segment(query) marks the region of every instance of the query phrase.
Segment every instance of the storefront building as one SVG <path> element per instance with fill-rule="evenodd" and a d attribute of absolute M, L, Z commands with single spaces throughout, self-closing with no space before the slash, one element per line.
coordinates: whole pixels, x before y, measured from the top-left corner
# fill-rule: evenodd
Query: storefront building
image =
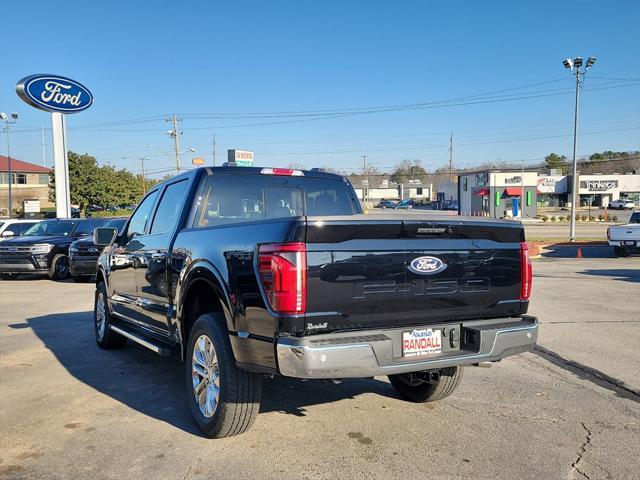
<path fill-rule="evenodd" d="M 538 175 L 536 171 L 509 170 L 492 170 L 486 171 L 467 173 L 458 176 L 458 182 L 459 213 L 463 215 L 482 216 L 496 218 L 535 218 L 537 210 L 536 206 L 537 198 L 537 187 Z"/>
<path fill-rule="evenodd" d="M 611 201 L 621 198 L 628 198 L 635 201 L 636 205 L 640 205 L 640 174 L 620 174 L 598 175 L 579 175 L 578 184 L 580 199 L 579 206 L 607 207 Z M 570 206 L 571 200 L 572 177 L 569 175 L 565 176 L 557 175 L 541 175 L 538 179 L 538 203 L 540 207 L 563 207 Z"/>

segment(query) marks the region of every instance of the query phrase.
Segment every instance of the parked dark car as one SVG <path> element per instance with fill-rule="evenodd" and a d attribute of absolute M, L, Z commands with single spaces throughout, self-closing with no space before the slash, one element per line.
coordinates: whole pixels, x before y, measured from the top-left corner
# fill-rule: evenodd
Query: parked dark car
<path fill-rule="evenodd" d="M 114 228 L 96 228 L 94 235 L 97 245 L 104 247 L 98 261 L 94 315 L 96 342 L 102 349 L 117 348 L 131 340 L 161 355 L 175 354 L 184 361 L 185 387 L 189 407 L 199 428 L 211 438 L 241 434 L 251 426 L 260 410 L 262 374 L 308 379 L 335 379 L 387 375 L 401 397 L 414 402 L 438 401 L 450 395 L 460 383 L 463 366 L 498 360 L 530 349 L 536 344 L 538 320 L 527 314 L 533 272 L 520 222 L 420 214 L 364 215 L 350 183 L 342 176 L 316 171 L 245 167 L 204 167 L 186 172 L 151 188 L 120 233 Z"/>
<path fill-rule="evenodd" d="M 100 252 L 99 248 L 94 242 L 92 235 L 74 241 L 70 244 L 68 256 L 69 260 L 69 270 L 71 278 L 77 282 L 87 281 L 95 277 L 97 266 L 97 262 Z M 127 218 L 111 218 L 102 226 L 115 228 L 119 231 L 123 228 L 126 222 Z"/>
<path fill-rule="evenodd" d="M 373 207 L 376 208 L 384 209 L 391 208 L 395 208 L 398 202 L 391 200 L 385 200 L 383 199 L 377 204 Z"/>
<path fill-rule="evenodd" d="M 40 275 L 45 274 L 55 280 L 65 280 L 69 275 L 68 249 L 71 243 L 78 238 L 90 236 L 96 227 L 104 225 L 107 219 L 55 219 L 38 222 L 24 232 L 22 236 L 4 240 L 0 245 L 0 275 L 4 280 L 22 274 Z"/>

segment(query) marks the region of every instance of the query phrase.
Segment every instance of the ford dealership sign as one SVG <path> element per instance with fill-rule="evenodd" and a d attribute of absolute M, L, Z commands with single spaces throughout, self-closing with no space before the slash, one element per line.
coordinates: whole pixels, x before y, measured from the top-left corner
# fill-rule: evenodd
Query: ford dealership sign
<path fill-rule="evenodd" d="M 407 268 L 414 273 L 422 275 L 430 275 L 438 273 L 446 269 L 448 265 L 438 258 L 430 256 L 423 256 L 414 259 Z"/>
<path fill-rule="evenodd" d="M 19 81 L 16 87 L 17 95 L 26 102 L 34 107 L 45 111 L 62 113 L 67 114 L 79 112 L 88 108 L 93 103 L 93 97 L 90 91 L 80 83 L 65 77 L 55 75 L 43 74 L 35 74 L 27 77 Z"/>

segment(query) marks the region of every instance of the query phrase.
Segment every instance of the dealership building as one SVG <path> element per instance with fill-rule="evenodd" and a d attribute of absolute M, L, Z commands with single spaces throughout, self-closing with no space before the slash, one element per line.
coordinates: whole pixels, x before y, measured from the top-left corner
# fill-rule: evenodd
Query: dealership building
<path fill-rule="evenodd" d="M 553 174 L 549 175 L 541 174 L 534 170 L 488 170 L 461 174 L 458 179 L 459 212 L 464 215 L 486 216 L 496 218 L 536 218 L 538 207 L 565 207 L 570 205 L 571 199 L 572 176 Z M 607 174 L 579 175 L 578 186 L 581 206 L 607 207 L 611 201 L 621 198 L 629 198 L 635 201 L 636 205 L 640 205 L 640 174 Z"/>

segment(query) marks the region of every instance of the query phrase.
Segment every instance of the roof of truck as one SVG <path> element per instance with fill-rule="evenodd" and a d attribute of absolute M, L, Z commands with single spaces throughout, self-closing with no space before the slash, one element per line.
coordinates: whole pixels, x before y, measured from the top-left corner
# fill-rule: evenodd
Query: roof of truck
<path fill-rule="evenodd" d="M 198 173 L 199 171 L 206 170 L 208 174 L 217 174 L 252 175 L 262 175 L 264 170 L 271 170 L 275 172 L 269 175 L 276 176 L 292 176 L 285 173 L 285 171 L 298 172 L 302 172 L 301 176 L 311 178 L 318 178 L 330 180 L 343 180 L 346 178 L 340 175 L 323 171 L 319 169 L 306 170 L 294 169 L 283 167 L 269 167 L 265 166 L 253 167 L 221 166 L 202 166 L 204 167 L 195 168 L 170 178 L 161 183 L 172 180 L 179 177 L 189 177 Z"/>

